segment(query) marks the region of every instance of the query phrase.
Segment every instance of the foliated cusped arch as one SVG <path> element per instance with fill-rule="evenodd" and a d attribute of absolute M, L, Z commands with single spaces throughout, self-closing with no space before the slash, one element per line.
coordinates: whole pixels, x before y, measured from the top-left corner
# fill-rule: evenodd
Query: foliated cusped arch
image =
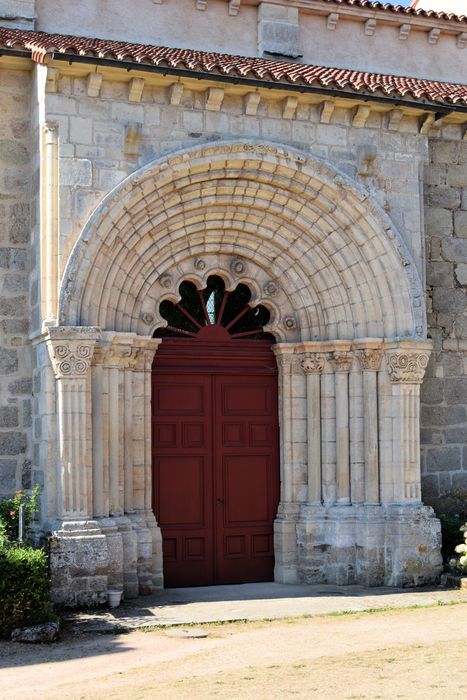
<path fill-rule="evenodd" d="M 179 281 L 189 279 L 202 289 L 211 273 L 222 276 L 229 290 L 244 281 L 253 292 L 252 303 L 265 305 L 271 314 L 269 327 L 279 340 L 346 339 L 362 337 L 417 337 L 425 334 L 421 283 L 407 249 L 390 219 L 370 197 L 368 193 L 330 165 L 290 148 L 271 144 L 235 141 L 196 146 L 148 164 L 127 178 L 104 198 L 86 223 L 74 247 L 64 273 L 59 300 L 59 323 L 63 325 L 83 325 L 147 335 L 164 322 L 158 313 L 161 299 L 177 299 Z"/>

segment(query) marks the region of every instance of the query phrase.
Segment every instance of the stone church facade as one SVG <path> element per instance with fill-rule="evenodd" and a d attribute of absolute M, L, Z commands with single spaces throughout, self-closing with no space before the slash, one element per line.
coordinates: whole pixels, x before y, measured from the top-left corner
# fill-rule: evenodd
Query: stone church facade
<path fill-rule="evenodd" d="M 262 309 L 277 371 L 278 446 L 270 468 L 277 471 L 281 491 L 270 522 L 275 581 L 404 586 L 435 581 L 441 569 L 439 522 L 421 497 L 466 488 L 467 460 L 466 436 L 467 132 L 467 18 L 437 12 L 342 0 L 137 0 L 129 10 L 118 0 L 108 1 L 99 16 L 91 0 L 74 5 L 46 0 L 8 0 L 0 5 L 0 262 L 2 282 L 0 293 L 0 484 L 3 495 L 39 482 L 42 492 L 40 531 L 49 537 L 54 601 L 70 606 L 105 602 L 108 587 L 122 587 L 128 597 L 163 587 L 170 546 L 155 505 L 162 498 L 165 512 L 182 508 L 176 501 L 186 473 L 157 494 L 163 441 L 155 431 L 155 374 L 167 340 L 167 305 L 179 309 L 184 284 L 200 296 L 217 279 L 227 294 L 248 289 L 248 310 Z M 242 476 L 224 476 L 240 503 L 250 491 L 247 453 L 243 451 Z M 199 453 L 187 443 L 174 454 L 174 467 Z M 232 560 L 254 545 L 230 535 Z M 184 550 L 188 561 L 201 558 L 200 550 Z M 223 491 L 212 508 L 226 508 Z M 252 406 L 234 409 L 244 420 Z"/>

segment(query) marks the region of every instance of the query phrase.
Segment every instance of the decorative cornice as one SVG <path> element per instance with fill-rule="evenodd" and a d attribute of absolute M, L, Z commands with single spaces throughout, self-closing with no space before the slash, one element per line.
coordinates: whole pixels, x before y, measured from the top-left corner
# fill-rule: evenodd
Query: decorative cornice
<path fill-rule="evenodd" d="M 86 61 L 100 66 L 99 73 L 107 66 L 112 69 L 120 63 L 123 70 L 128 70 L 129 63 L 141 71 L 186 77 L 190 74 L 197 79 L 204 77 L 222 83 L 260 87 L 269 87 L 273 84 L 275 89 L 305 92 L 309 90 L 333 97 L 337 91 L 343 97 L 377 100 L 390 104 L 413 106 L 418 103 L 422 109 L 432 111 L 436 106 L 441 112 L 450 106 L 450 111 L 463 110 L 467 103 L 467 87 L 463 84 L 405 76 L 375 73 L 351 68 L 319 66 L 305 63 L 300 64 L 262 58 L 257 56 L 242 56 L 185 49 L 170 48 L 151 45 L 77 36 L 5 29 L 0 27 L 0 47 L 21 58 L 28 56 L 33 61 L 43 65 L 51 60 L 60 61 L 60 70 L 64 69 L 67 61 Z M 222 103 L 224 88 L 208 87 L 207 92 L 207 108 L 218 111 Z M 465 24 L 449 30 L 457 37 L 464 34 Z M 433 20 L 428 22 L 427 31 L 432 31 Z M 402 18 L 397 18 L 397 27 Z"/>
<path fill-rule="evenodd" d="M 392 383 L 399 384 L 397 383 L 419 384 L 422 382 L 430 355 L 429 351 L 421 351 L 400 349 L 402 350 L 392 350 L 386 352 L 386 360 L 389 377 Z"/>

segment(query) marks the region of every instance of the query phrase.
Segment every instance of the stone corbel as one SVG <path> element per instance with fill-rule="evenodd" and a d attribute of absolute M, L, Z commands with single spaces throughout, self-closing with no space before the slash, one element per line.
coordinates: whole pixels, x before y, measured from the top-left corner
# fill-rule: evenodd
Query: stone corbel
<path fill-rule="evenodd" d="M 339 18 L 339 14 L 337 13 L 330 13 L 327 17 L 327 29 L 331 31 L 335 31 Z"/>
<path fill-rule="evenodd" d="M 240 9 L 241 0 L 229 0 L 229 15 L 233 16 L 237 15 Z"/>

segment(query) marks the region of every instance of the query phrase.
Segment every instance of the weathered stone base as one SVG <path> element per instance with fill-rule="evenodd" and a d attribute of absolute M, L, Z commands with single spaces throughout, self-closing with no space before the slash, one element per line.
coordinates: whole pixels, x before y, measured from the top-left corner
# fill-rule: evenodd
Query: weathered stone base
<path fill-rule="evenodd" d="M 68 521 L 62 523 L 61 529 L 52 533 L 50 540 L 51 602 L 60 607 L 77 607 L 96 606 L 105 603 L 107 599 L 108 575 L 110 555 L 107 539 L 96 521 Z"/>
<path fill-rule="evenodd" d="M 368 586 L 384 585 L 402 587 L 422 585 L 437 582 L 442 569 L 440 523 L 433 515 L 432 509 L 421 505 L 409 506 L 303 506 L 297 518 L 276 521 L 276 580 L 280 582 L 324 583 L 340 585 L 358 584 Z"/>
<path fill-rule="evenodd" d="M 161 535 L 153 514 L 145 512 L 90 521 L 63 522 L 60 530 L 55 531 L 50 538 L 51 602 L 61 607 L 92 607 L 107 603 L 107 588 L 122 588 L 124 597 L 130 598 L 151 593 L 163 585 Z"/>

